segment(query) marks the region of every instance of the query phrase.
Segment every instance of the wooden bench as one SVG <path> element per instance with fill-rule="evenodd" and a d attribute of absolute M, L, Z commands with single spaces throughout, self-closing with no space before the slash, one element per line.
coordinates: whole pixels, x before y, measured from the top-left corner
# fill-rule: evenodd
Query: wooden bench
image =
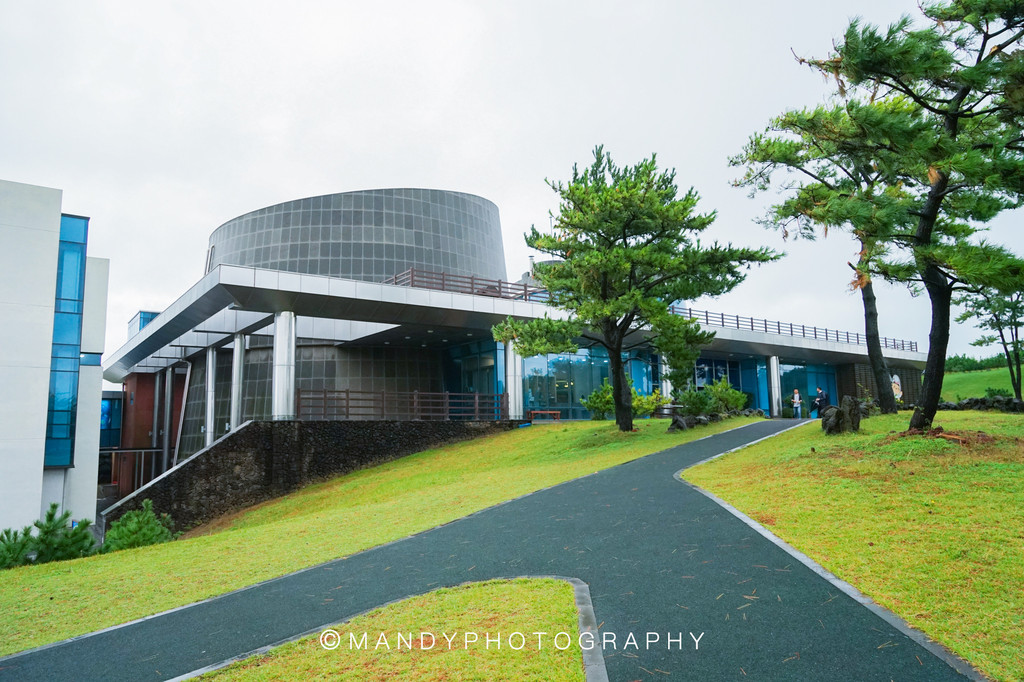
<path fill-rule="evenodd" d="M 532 420 L 539 415 L 547 415 L 556 421 L 560 420 L 560 411 L 556 410 L 531 410 L 527 412 L 529 420 Z"/>

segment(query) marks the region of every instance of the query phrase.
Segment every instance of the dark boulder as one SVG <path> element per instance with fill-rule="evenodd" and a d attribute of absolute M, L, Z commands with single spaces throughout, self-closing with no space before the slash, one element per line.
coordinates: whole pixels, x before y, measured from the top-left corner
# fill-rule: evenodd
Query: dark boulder
<path fill-rule="evenodd" d="M 684 431 L 690 428 L 690 426 L 687 422 L 688 418 L 681 415 L 675 414 L 672 417 L 671 422 L 667 430 L 667 433 L 671 433 L 679 431 Z"/>
<path fill-rule="evenodd" d="M 861 416 L 861 410 L 860 405 L 856 399 L 847 395 L 842 398 L 839 406 L 830 406 L 825 408 L 822 414 L 822 428 L 826 434 L 832 435 L 845 432 L 854 432 L 859 431 Z"/>

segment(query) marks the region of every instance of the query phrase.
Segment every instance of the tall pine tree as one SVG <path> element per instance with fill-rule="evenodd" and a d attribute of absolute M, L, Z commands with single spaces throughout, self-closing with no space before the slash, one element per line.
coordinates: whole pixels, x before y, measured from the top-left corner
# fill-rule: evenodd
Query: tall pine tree
<path fill-rule="evenodd" d="M 862 231 L 866 258 L 857 266 L 861 275 L 877 274 L 926 290 L 931 309 L 928 355 L 921 398 L 909 423 L 913 429 L 930 426 L 939 403 L 950 329 L 951 299 L 955 289 L 982 286 L 1004 287 L 1008 277 L 1016 277 L 1018 265 L 1002 250 L 976 238 L 982 226 L 1004 210 L 1019 206 L 1024 196 L 1024 53 L 1019 48 L 1024 37 L 1024 2 L 1017 0 L 957 0 L 922 6 L 926 25 L 919 28 L 906 16 L 884 31 L 855 19 L 829 58 L 804 62 L 833 79 L 843 104 L 791 115 L 824 122 L 806 138 L 787 129 L 781 137 L 771 129 L 763 136 L 755 136 L 739 161 L 749 166 L 744 181 L 758 189 L 765 188 L 773 170 L 784 167 L 806 174 L 807 158 L 826 161 L 814 167 L 828 169 L 828 175 L 809 176 L 788 208 L 814 221 L 816 213 L 850 204 L 851 224 Z M 837 144 L 852 164 L 831 164 L 814 149 L 819 142 Z M 830 115 L 838 121 L 839 136 L 826 120 Z"/>
<path fill-rule="evenodd" d="M 632 430 L 632 400 L 622 355 L 629 348 L 648 342 L 664 356 L 674 382 L 685 386 L 683 378 L 690 374 L 700 346 L 711 341 L 713 334 L 702 331 L 696 321 L 671 313 L 671 303 L 727 292 L 744 280 L 746 267 L 777 258 L 769 249 L 749 249 L 701 243 L 698 237 L 713 222 L 715 213 L 697 214 L 698 195 L 692 188 L 680 197 L 673 171 L 659 171 L 654 156 L 633 166 L 618 167 L 600 146 L 595 148 L 593 165 L 581 172 L 575 165 L 569 182 L 548 183 L 562 200 L 551 233 L 542 233 L 534 227 L 526 237 L 527 245 L 555 258 L 555 262 L 537 264 L 534 275 L 549 292 L 549 305 L 566 312 L 566 319 L 508 320 L 493 329 L 495 340 L 512 343 L 522 356 L 576 350 L 580 341 L 603 346 L 608 352 L 616 424 L 623 431 Z"/>

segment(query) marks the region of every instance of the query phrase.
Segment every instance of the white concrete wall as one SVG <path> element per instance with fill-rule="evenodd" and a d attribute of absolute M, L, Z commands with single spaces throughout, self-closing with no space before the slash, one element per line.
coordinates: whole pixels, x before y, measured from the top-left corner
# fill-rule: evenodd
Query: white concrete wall
<path fill-rule="evenodd" d="M 38 518 L 41 500 L 53 318 L 62 191 L 0 180 L 0 322 L 0 484 L 0 529 L 28 525 Z"/>

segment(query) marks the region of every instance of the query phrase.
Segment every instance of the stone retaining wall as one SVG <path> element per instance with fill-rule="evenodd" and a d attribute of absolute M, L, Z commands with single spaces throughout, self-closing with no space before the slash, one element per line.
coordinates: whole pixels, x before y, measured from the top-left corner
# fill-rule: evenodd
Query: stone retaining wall
<path fill-rule="evenodd" d="M 177 530 L 191 528 L 228 513 L 284 495 L 308 483 L 438 446 L 516 428 L 519 421 L 254 421 L 244 425 L 102 512 L 100 522 L 105 528 L 127 511 L 140 508 L 144 499 L 152 499 L 154 512 L 171 514 Z"/>

